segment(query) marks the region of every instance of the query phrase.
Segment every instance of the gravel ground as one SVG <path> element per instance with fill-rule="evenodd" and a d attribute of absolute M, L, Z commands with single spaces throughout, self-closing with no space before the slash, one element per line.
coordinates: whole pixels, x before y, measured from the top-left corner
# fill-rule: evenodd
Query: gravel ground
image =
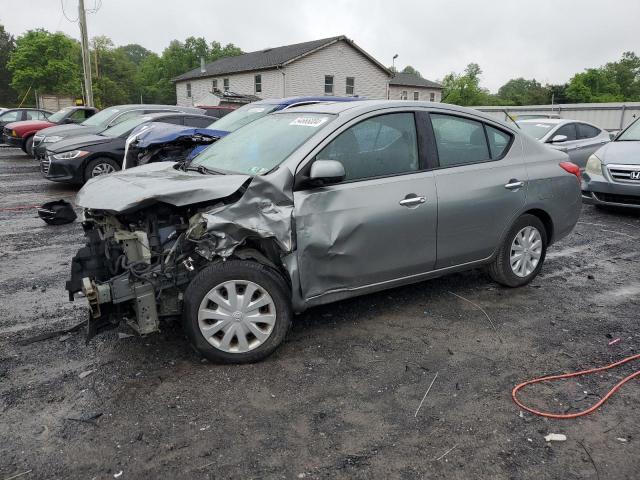
<path fill-rule="evenodd" d="M 567 421 L 545 420 L 519 411 L 509 398 L 512 387 L 523 379 L 606 364 L 637 352 L 640 297 L 640 214 L 600 211 L 586 205 L 574 233 L 550 249 L 542 274 L 529 286 L 518 289 L 498 288 L 482 271 L 472 271 L 314 309 L 298 317 L 286 343 L 269 359 L 256 365 L 220 366 L 205 362 L 189 348 L 179 327 L 168 325 L 163 332 L 140 339 L 124 328 L 103 334 L 86 346 L 83 332 L 57 335 L 50 339 L 24 345 L 28 338 L 74 326 L 88 314 L 82 302 L 68 303 L 64 286 L 72 257 L 82 240 L 80 224 L 47 227 L 28 206 L 52 199 L 72 197 L 75 190 L 42 180 L 35 162 L 14 149 L 0 148 L 0 469 L 0 479 L 64 478 L 68 479 L 149 478 L 361 478 L 634 479 L 640 477 L 640 390 L 637 381 L 629 383 L 594 415 Z M 531 387 L 522 397 L 533 405 L 556 411 L 577 411 L 591 404 L 618 379 L 634 370 L 632 366 L 560 385 Z M 546 443 L 547 433 L 565 433 L 566 442 Z M 484 308 L 495 325 L 495 331 L 482 312 L 456 294 Z"/>

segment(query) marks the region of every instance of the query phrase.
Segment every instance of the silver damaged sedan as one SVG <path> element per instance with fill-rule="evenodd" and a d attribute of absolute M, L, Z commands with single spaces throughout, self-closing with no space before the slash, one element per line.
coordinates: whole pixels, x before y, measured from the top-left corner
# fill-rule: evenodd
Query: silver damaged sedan
<path fill-rule="evenodd" d="M 67 283 L 70 299 L 82 291 L 90 308 L 89 336 L 125 321 L 141 335 L 157 331 L 165 318 L 180 318 L 191 343 L 207 358 L 221 362 L 252 362 L 271 354 L 282 342 L 295 314 L 314 306 L 483 266 L 495 281 L 510 288 L 525 285 L 540 273 L 548 246 L 572 232 L 581 210 L 579 168 L 563 153 L 548 148 L 516 129 L 473 110 L 449 105 L 401 101 L 366 101 L 349 103 L 326 103 L 294 108 L 271 114 L 242 128 L 202 151 L 190 164 L 154 163 L 90 180 L 78 194 L 76 203 L 84 208 L 86 244 L 73 259 L 71 277 Z"/>

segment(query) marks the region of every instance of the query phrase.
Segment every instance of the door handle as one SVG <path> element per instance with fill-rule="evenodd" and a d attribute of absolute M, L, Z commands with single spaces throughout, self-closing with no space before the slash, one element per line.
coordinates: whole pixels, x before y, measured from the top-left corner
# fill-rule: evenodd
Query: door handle
<path fill-rule="evenodd" d="M 516 190 L 523 187 L 524 186 L 524 182 L 516 179 L 511 179 L 508 183 L 504 185 L 505 188 L 511 190 Z"/>
<path fill-rule="evenodd" d="M 401 206 L 410 207 L 418 206 L 426 202 L 426 198 L 423 196 L 415 196 L 411 197 L 406 197 L 402 200 L 398 202 Z"/>

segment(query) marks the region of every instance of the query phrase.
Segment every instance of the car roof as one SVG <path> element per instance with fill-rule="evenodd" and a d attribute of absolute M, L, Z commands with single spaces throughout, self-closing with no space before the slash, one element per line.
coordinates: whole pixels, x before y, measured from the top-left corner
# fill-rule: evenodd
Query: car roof
<path fill-rule="evenodd" d="M 350 97 L 328 96 L 301 96 L 299 97 L 289 97 L 277 99 L 269 99 L 253 102 L 253 104 L 292 105 L 297 103 L 308 102 L 351 102 L 364 99 L 361 97 Z"/>
<path fill-rule="evenodd" d="M 273 113 L 280 114 L 295 112 L 318 113 L 323 113 L 340 115 L 346 111 L 355 115 L 384 108 L 407 107 L 427 107 L 434 110 L 442 110 L 443 113 L 461 113 L 475 116 L 506 127 L 513 131 L 517 131 L 517 127 L 501 121 L 478 110 L 470 108 L 449 104 L 433 102 L 400 100 L 363 100 L 355 102 L 324 102 L 306 105 L 292 107 L 288 109 Z"/>
<path fill-rule="evenodd" d="M 553 118 L 534 118 L 530 119 L 517 120 L 518 123 L 545 123 L 557 125 L 567 123 L 574 122 L 574 120 L 567 119 Z"/>

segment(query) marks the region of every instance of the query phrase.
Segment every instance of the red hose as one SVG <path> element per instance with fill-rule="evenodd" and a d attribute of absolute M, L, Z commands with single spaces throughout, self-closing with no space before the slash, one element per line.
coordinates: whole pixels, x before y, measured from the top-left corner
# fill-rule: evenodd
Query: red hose
<path fill-rule="evenodd" d="M 612 395 L 626 383 L 632 379 L 640 375 L 640 370 L 629 375 L 616 384 L 608 393 L 592 406 L 585 410 L 576 413 L 566 414 L 561 414 L 539 411 L 529 407 L 520 402 L 517 396 L 518 391 L 525 387 L 525 386 L 546 381 L 575 377 L 597 372 L 605 371 L 640 358 L 640 353 L 606 366 L 575 372 L 538 378 L 524 382 L 513 388 L 512 393 L 512 399 L 521 409 L 539 416 L 555 419 L 572 419 L 592 413 L 605 403 Z"/>

